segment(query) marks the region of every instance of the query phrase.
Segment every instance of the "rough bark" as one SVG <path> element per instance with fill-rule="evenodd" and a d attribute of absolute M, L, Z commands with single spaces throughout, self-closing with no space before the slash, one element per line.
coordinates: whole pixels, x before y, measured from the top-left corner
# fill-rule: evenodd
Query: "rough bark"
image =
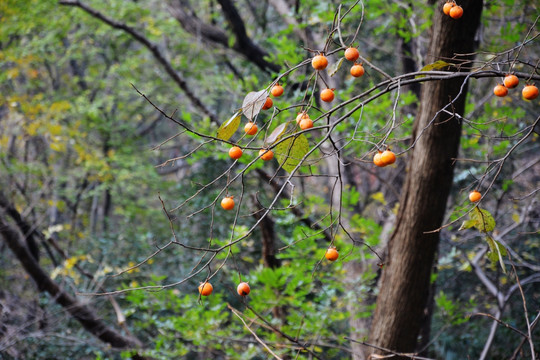
<path fill-rule="evenodd" d="M 70 295 L 61 287 L 49 277 L 36 261 L 23 240 L 23 234 L 10 224 L 6 219 L 4 211 L 0 215 L 0 234 L 17 259 L 21 263 L 25 270 L 39 287 L 51 295 L 52 298 L 60 305 L 88 331 L 102 341 L 107 343 L 116 348 L 135 348 L 141 345 L 139 340 L 131 337 L 124 336 L 108 326 L 104 321 L 100 319 L 90 307 L 80 302 L 75 298 Z M 137 356 L 137 358 L 142 359 L 142 357 Z"/>
<path fill-rule="evenodd" d="M 425 233 L 439 228 L 442 222 L 453 177 L 453 159 L 457 156 L 462 124 L 457 118 L 443 113 L 436 115 L 453 98 L 454 102 L 450 110 L 463 115 L 467 86 L 461 79 L 425 83 L 422 88 L 420 106 L 413 129 L 413 139 L 419 139 L 410 153 L 406 181 L 404 186 L 395 228 L 389 242 L 388 257 L 382 276 L 377 304 L 370 336 L 370 343 L 399 352 L 413 352 L 416 348 L 418 336 L 428 295 L 431 270 L 439 240 L 439 233 Z M 462 19 L 456 20 L 442 14 L 442 2 L 435 11 L 434 21 L 426 64 L 441 59 L 452 58 L 456 53 L 463 54 L 473 52 L 475 31 L 478 27 L 483 4 L 481 0 L 476 0 L 463 3 L 464 13 Z M 462 58 L 449 61 L 456 64 L 471 58 Z"/>

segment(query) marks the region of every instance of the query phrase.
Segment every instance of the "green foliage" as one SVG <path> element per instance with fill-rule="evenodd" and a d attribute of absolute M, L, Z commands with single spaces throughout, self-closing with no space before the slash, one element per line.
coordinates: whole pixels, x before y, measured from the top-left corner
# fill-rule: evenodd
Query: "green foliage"
<path fill-rule="evenodd" d="M 121 30 L 113 29 L 78 9 L 59 6 L 55 0 L 1 1 L 0 6 L 0 186 L 10 196 L 20 212 L 69 254 L 56 266 L 44 254 L 40 264 L 60 281 L 82 292 L 96 292 L 96 283 L 112 289 L 175 283 L 191 275 L 209 255 L 173 244 L 140 267 L 118 277 L 109 276 L 141 262 L 172 239 L 171 226 L 180 242 L 194 247 L 225 246 L 249 230 L 260 207 L 269 205 L 275 193 L 268 181 L 252 177 L 259 168 L 281 182 L 285 171 L 291 173 L 325 133 L 323 129 L 299 134 L 294 119 L 298 111 L 307 108 L 313 119 L 328 110 L 318 104 L 310 64 L 279 79 L 287 94 L 275 100 L 274 112 L 259 112 L 275 75 L 264 72 L 228 47 L 205 42 L 184 30 L 160 2 L 87 1 L 93 8 L 134 28 L 155 43 L 188 84 L 191 92 L 222 119 L 230 119 L 218 126 L 193 107 L 147 50 Z M 313 342 L 312 351 L 328 359 L 349 358 L 344 337 L 351 332 L 350 320 L 371 317 L 379 272 L 377 256 L 363 244 L 376 247 L 388 236 L 388 222 L 400 203 L 380 180 L 388 181 L 399 192 L 402 180 L 393 168 L 377 173 L 370 167 L 374 149 L 385 146 L 408 151 L 413 132 L 412 122 L 419 100 L 406 86 L 363 105 L 335 127 L 332 134 L 348 181 L 337 187 L 325 160 L 336 152 L 325 148 L 314 151 L 290 186 L 291 196 L 280 199 L 270 213 L 274 226 L 276 255 L 282 266 L 264 267 L 260 226 L 250 236 L 219 254 L 205 271 L 179 285 L 158 292 L 133 290 L 116 298 L 127 319 L 127 328 L 144 341 L 144 354 L 157 359 L 200 358 L 260 359 L 269 356 L 227 305 L 239 310 L 251 329 L 283 357 L 310 358 L 262 321 L 304 342 Z M 479 353 L 489 325 L 475 323 L 466 316 L 469 312 L 493 307 L 491 295 L 480 287 L 462 256 L 474 257 L 477 243 L 457 237 L 453 225 L 443 237 L 439 270 L 433 281 L 446 287 L 436 298 L 434 330 L 446 329 L 435 343 L 438 359 L 455 352 L 457 359 Z M 505 155 L 517 142 L 536 110 L 534 103 L 522 103 L 518 90 L 503 99 L 485 97 L 491 79 L 471 79 L 461 146 L 463 157 L 485 162 L 457 162 L 454 195 L 482 179 L 491 161 Z M 402 56 L 394 56 L 397 42 L 414 45 L 406 56 L 414 58 L 423 54 L 417 47 L 425 43 L 434 8 L 415 0 L 406 4 L 376 0 L 359 5 L 340 23 L 344 43 L 359 47 L 362 56 L 391 75 L 399 74 Z M 264 2 L 240 9 L 249 36 L 269 53 L 267 59 L 288 70 L 322 50 L 334 17 L 334 3 L 310 0 L 299 3 L 286 20 Z M 498 229 L 525 221 L 519 212 L 522 204 L 507 201 L 528 195 L 519 192 L 526 182 L 517 171 L 526 166 L 539 138 L 533 134 L 526 150 L 509 158 L 501 173 L 506 179 L 494 182 L 491 194 L 499 198 L 482 202 L 490 211 L 474 207 L 460 229 L 477 229 L 486 239 L 492 264 L 498 261 L 504 272 L 507 250 L 495 237 L 495 217 Z M 130 358 L 132 351 L 116 352 L 88 339 L 78 324 L 58 318 L 46 329 L 57 336 L 23 338 L 20 342 L 21 357 L 43 359 L 63 354 L 69 358 L 96 359 Z M 509 1 L 487 3 L 483 52 L 490 54 L 519 45 L 528 29 L 530 3 Z M 338 102 L 351 100 L 379 83 L 383 76 L 367 65 L 363 79 L 350 78 L 341 51 L 329 56 L 331 80 L 339 83 Z M 229 146 L 215 141 L 198 148 L 205 140 L 165 120 L 129 86 L 132 82 L 158 106 L 201 133 L 236 142 L 247 150 L 234 168 L 227 152 Z M 35 309 L 35 291 L 15 270 L 19 265 L 3 252 L 1 260 L 0 287 L 21 295 L 24 308 Z M 235 44 L 225 17 L 211 0 L 191 4 L 199 19 L 227 33 L 229 46 Z M 523 258 L 533 264 L 538 258 L 537 229 L 523 227 L 512 243 Z M 212 205 L 224 187 L 231 193 L 244 195 L 237 217 Z M 262 134 L 254 140 L 237 134 L 242 114 L 257 121 Z M 319 119 L 317 124 L 335 125 L 334 121 L 358 106 L 364 96 Z M 115 313 L 104 297 L 88 298 L 108 323 L 115 322 Z M 196 285 L 219 267 L 219 272 L 211 279 L 215 289 L 211 297 L 199 299 Z M 329 241 L 318 227 L 324 228 L 340 251 L 340 259 L 333 264 L 323 259 Z M 273 147 L 277 162 L 258 161 L 245 171 L 262 146 Z M 492 267 L 485 270 L 501 289 L 511 286 L 511 279 Z M 522 330 L 520 302 L 508 304 L 509 318 Z M 250 283 L 253 292 L 243 300 L 234 292 L 239 278 Z M 64 314 L 44 295 L 37 304 L 48 314 Z M 450 64 L 440 59 L 421 70 L 444 69 Z M 518 60 L 510 71 L 523 71 L 532 60 Z M 96 278 L 92 282 L 75 271 L 75 263 Z M 493 354 L 503 353 L 509 340 L 499 339 Z M 330 37 L 328 51 L 340 46 L 337 32 Z M 166 218 L 158 193 L 168 209 L 184 204 Z M 300 32 L 316 41 L 312 44 L 297 40 Z M 81 345 L 73 345 L 65 339 L 82 338 Z M 351 239 L 339 229 L 340 222 L 349 230 Z M 456 209 L 450 220 L 455 220 L 465 209 Z M 355 265 L 366 268 L 350 276 Z M 357 39 L 351 38 L 361 22 Z M 527 17 L 521 24 L 511 20 Z"/>

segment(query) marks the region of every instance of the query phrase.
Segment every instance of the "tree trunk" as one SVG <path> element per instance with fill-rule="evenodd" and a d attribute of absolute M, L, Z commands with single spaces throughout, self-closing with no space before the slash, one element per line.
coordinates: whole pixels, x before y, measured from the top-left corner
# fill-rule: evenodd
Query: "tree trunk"
<path fill-rule="evenodd" d="M 439 237 L 438 233 L 425 233 L 441 226 L 446 207 L 446 203 L 453 179 L 453 159 L 457 157 L 461 131 L 461 123 L 458 118 L 443 113 L 435 114 L 452 100 L 455 102 L 447 109 L 463 115 L 467 86 L 460 78 L 456 80 L 427 82 L 422 86 L 420 106 L 413 128 L 413 139 L 418 139 L 410 154 L 405 185 L 403 189 L 395 229 L 389 241 L 388 256 L 381 280 L 379 294 L 369 341 L 378 346 L 398 352 L 413 352 L 416 347 L 429 289 L 431 269 L 438 245 Z M 474 37 L 478 26 L 483 5 L 482 0 L 472 0 L 462 4 L 464 11 L 463 18 L 456 20 L 442 13 L 442 3 L 438 4 L 434 14 L 434 21 L 426 64 L 442 59 L 455 64 L 471 59 L 469 57 L 447 60 L 457 54 L 472 53 L 474 48 Z"/>
<path fill-rule="evenodd" d="M 49 276 L 40 266 L 32 255 L 23 241 L 24 235 L 9 223 L 5 217 L 5 213 L 2 209 L 0 213 L 0 235 L 4 240 L 15 256 L 24 268 L 27 273 L 35 282 L 40 290 L 48 292 L 53 299 L 60 305 L 89 332 L 104 342 L 109 344 L 115 348 L 136 348 L 141 346 L 140 341 L 136 338 L 124 335 L 111 328 L 101 319 L 97 315 L 89 306 L 79 301 L 70 295 L 61 287 L 49 277 Z M 141 359 L 145 359 L 137 354 L 134 358 Z"/>

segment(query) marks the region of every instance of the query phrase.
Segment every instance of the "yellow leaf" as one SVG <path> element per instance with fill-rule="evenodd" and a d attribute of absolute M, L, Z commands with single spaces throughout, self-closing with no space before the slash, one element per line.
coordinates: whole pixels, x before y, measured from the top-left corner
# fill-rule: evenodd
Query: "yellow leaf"
<path fill-rule="evenodd" d="M 50 144 L 50 148 L 55 151 L 59 152 L 63 152 L 67 149 L 66 148 L 65 144 L 56 142 L 54 142 Z"/>
<path fill-rule="evenodd" d="M 18 68 L 12 68 L 7 71 L 7 77 L 10 79 L 14 79 L 18 77 L 19 73 L 19 72 Z"/>
<path fill-rule="evenodd" d="M 61 125 L 55 124 L 48 124 L 47 127 L 47 129 L 51 135 L 56 136 L 60 134 L 62 129 Z"/>
<path fill-rule="evenodd" d="M 35 136 L 37 133 L 38 127 L 39 129 L 40 124 L 36 122 L 32 122 L 26 126 L 26 130 L 29 136 Z"/>
<path fill-rule="evenodd" d="M 382 192 L 378 192 L 374 194 L 370 197 L 376 201 L 380 202 L 381 204 L 386 205 L 386 201 Z"/>
<path fill-rule="evenodd" d="M 512 218 L 513 221 L 517 223 L 520 223 L 520 218 L 519 214 L 515 213 L 513 213 Z"/>
<path fill-rule="evenodd" d="M 134 272 L 138 272 L 140 271 L 139 268 L 134 268 L 129 270 L 126 272 L 130 274 Z M 136 263 L 132 261 L 131 260 L 128 264 L 128 268 L 131 268 L 136 265 Z"/>
<path fill-rule="evenodd" d="M 236 131 L 241 121 L 241 111 L 238 111 L 228 120 L 220 126 L 217 132 L 217 137 L 220 139 L 225 140 L 229 140 Z"/>
<path fill-rule="evenodd" d="M 65 269 L 69 269 L 73 268 L 73 267 L 78 261 L 78 257 L 76 256 L 74 257 L 72 257 L 65 260 L 64 265 Z"/>
<path fill-rule="evenodd" d="M 59 101 L 52 104 L 51 103 L 50 110 L 52 112 L 63 112 L 69 110 L 71 107 L 70 103 L 66 101 Z"/>

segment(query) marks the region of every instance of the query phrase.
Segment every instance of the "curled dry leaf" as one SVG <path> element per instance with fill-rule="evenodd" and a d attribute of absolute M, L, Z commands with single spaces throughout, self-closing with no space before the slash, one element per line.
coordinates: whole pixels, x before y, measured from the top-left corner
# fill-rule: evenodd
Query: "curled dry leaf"
<path fill-rule="evenodd" d="M 249 92 L 245 97 L 243 101 L 242 107 L 242 111 L 245 116 L 251 121 L 260 112 L 262 107 L 265 103 L 267 98 L 267 94 L 266 90 L 262 90 L 257 92 Z"/>
<path fill-rule="evenodd" d="M 265 142 L 267 144 L 272 144 L 278 140 L 285 131 L 288 123 L 282 123 L 272 131 L 272 132 L 268 137 Z"/>

